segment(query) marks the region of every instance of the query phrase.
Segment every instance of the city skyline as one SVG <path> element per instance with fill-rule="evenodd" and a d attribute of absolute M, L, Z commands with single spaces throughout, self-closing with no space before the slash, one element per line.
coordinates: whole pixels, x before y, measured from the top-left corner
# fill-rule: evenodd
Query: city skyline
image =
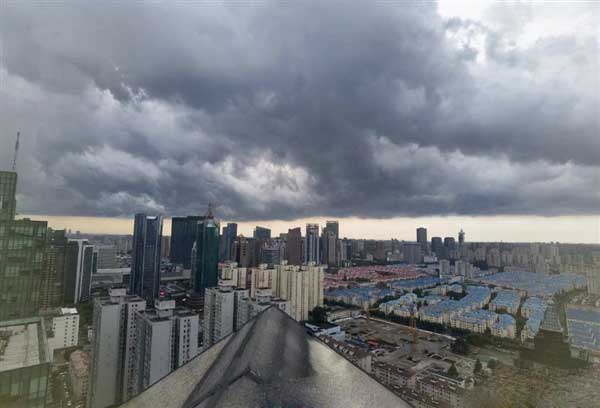
<path fill-rule="evenodd" d="M 415 229 L 421 227 L 427 228 L 429 237 L 436 236 L 452 236 L 457 238 L 461 228 L 466 232 L 466 241 L 478 242 L 551 242 L 593 244 L 600 244 L 600 217 L 594 216 L 531 217 L 524 218 L 517 216 L 475 217 L 447 216 L 449 217 L 410 217 L 387 219 L 371 219 L 337 218 L 340 223 L 340 238 L 367 239 L 397 239 L 415 242 Z M 81 217 L 19 214 L 19 218 L 43 219 L 48 222 L 49 227 L 55 229 L 68 229 L 86 234 L 101 234 L 130 235 L 133 228 L 133 218 Z M 238 233 L 247 237 L 252 237 L 254 228 L 260 226 L 271 228 L 273 237 L 286 232 L 291 228 L 300 227 L 303 232 L 307 223 L 317 223 L 323 226 L 334 217 L 319 217 L 291 220 L 259 221 L 246 221 L 226 220 L 220 217 L 217 210 L 217 216 L 223 226 L 230 222 L 238 223 Z M 164 235 L 169 236 L 171 229 L 171 217 L 164 217 Z"/>

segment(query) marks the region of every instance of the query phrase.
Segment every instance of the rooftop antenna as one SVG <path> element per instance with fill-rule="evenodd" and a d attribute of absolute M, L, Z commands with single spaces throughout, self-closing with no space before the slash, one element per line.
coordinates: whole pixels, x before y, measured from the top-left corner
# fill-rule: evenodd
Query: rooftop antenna
<path fill-rule="evenodd" d="M 20 132 L 17 132 L 17 136 L 15 146 L 13 162 L 12 167 L 12 171 L 15 172 L 16 170 L 16 165 L 19 147 L 20 136 Z"/>
<path fill-rule="evenodd" d="M 209 218 L 214 218 L 213 211 L 213 206 L 211 202 L 209 201 L 208 205 L 208 209 L 206 217 Z"/>

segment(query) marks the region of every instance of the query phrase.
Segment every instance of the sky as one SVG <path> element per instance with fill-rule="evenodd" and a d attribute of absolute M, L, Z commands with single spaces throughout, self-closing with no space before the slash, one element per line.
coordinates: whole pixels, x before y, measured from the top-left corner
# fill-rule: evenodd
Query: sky
<path fill-rule="evenodd" d="M 413 237 L 415 224 L 450 235 L 462 227 L 473 240 L 600 242 L 600 70 L 600 5 L 595 2 L 490 2 L 453 0 L 439 2 L 267 2 L 22 2 L 4 1 L 0 8 L 0 168 L 10 168 L 16 131 L 22 132 L 19 160 L 19 212 L 86 232 L 129 231 L 132 214 L 140 212 L 180 215 L 204 213 L 209 200 L 221 219 L 239 221 L 247 230 L 258 223 L 283 230 L 310 220 L 339 219 L 352 237 Z"/>

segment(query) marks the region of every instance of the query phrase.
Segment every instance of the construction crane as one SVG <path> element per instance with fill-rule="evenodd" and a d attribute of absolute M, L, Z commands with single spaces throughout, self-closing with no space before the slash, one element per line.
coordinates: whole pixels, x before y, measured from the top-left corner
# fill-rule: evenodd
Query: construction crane
<path fill-rule="evenodd" d="M 15 145 L 14 156 L 13 160 L 12 171 L 15 172 L 16 170 L 16 165 L 18 154 L 20 138 L 20 132 L 17 132 L 17 136 Z"/>

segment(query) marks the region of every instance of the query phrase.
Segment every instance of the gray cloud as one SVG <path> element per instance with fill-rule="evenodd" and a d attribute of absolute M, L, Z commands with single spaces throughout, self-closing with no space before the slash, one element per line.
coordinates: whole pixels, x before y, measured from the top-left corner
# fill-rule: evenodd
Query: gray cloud
<path fill-rule="evenodd" d="M 15 130 L 22 129 L 25 138 L 19 163 L 21 211 L 56 214 L 127 215 L 140 210 L 178 214 L 201 212 L 208 200 L 218 203 L 222 216 L 239 219 L 281 219 L 315 215 L 377 217 L 442 214 L 597 214 L 600 207 L 600 166 L 598 42 L 593 33 L 575 26 L 570 34 L 544 35 L 528 45 L 518 44 L 517 35 L 524 33 L 537 13 L 511 10 L 509 5 L 492 9 L 492 23 L 454 18 L 446 21 L 438 15 L 434 4 L 309 2 L 302 4 L 221 5 L 200 3 L 169 5 L 152 3 L 68 4 L 34 3 L 7 3 L 0 8 L 0 103 L 1 163 L 9 163 Z"/>

